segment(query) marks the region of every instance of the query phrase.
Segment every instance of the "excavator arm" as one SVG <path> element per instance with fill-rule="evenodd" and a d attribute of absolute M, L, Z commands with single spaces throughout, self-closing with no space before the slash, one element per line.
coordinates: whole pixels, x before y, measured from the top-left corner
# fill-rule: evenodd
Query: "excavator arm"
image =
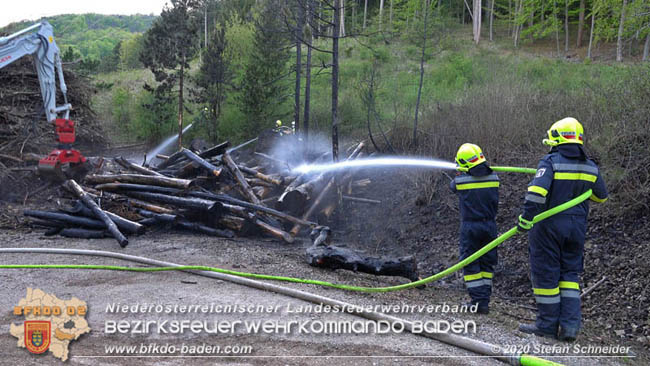
<path fill-rule="evenodd" d="M 68 119 L 71 105 L 67 103 L 67 90 L 61 65 L 60 52 L 54 39 L 52 26 L 48 22 L 44 21 L 6 37 L 0 37 L 0 69 L 27 55 L 32 55 L 35 61 L 47 120 L 53 123 L 60 112 L 65 112 L 63 118 Z M 58 73 L 60 87 L 65 103 L 61 107 L 56 105 L 55 69 Z M 37 29 L 37 33 L 27 33 Z"/>
<path fill-rule="evenodd" d="M 71 165 L 80 165 L 87 160 L 76 150 L 70 148 L 75 139 L 74 122 L 69 119 L 69 114 L 72 107 L 67 100 L 67 90 L 61 64 L 60 51 L 54 39 L 52 26 L 45 20 L 6 37 L 0 37 L 0 69 L 28 55 L 32 55 L 35 62 L 47 121 L 54 124 L 59 144 L 58 148 L 54 150 L 45 158 L 39 161 L 39 171 L 48 175 L 53 175 L 57 178 L 64 179 L 66 175 L 62 168 L 67 168 Z M 59 86 L 64 98 L 64 105 L 56 106 L 56 77 L 58 73 Z M 63 112 L 62 118 L 58 117 Z"/>

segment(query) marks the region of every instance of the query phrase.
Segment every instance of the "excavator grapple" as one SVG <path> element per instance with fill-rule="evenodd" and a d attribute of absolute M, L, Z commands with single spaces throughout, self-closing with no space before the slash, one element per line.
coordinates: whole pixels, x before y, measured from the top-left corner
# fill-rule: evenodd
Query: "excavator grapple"
<path fill-rule="evenodd" d="M 52 26 L 45 20 L 5 37 L 0 37 L 0 70 L 24 56 L 31 55 L 35 60 L 46 119 L 54 125 L 59 143 L 58 147 L 47 156 L 39 161 L 38 169 L 40 173 L 58 180 L 75 177 L 85 172 L 86 158 L 78 151 L 71 148 L 75 140 L 75 123 L 68 118 L 72 107 L 67 100 L 67 90 L 61 65 L 60 51 L 54 39 Z M 57 73 L 64 104 L 57 106 L 56 97 L 57 93 L 55 84 Z M 63 119 L 57 116 L 62 113 Z"/>
<path fill-rule="evenodd" d="M 57 118 L 54 122 L 59 148 L 54 150 L 46 157 L 40 160 L 38 166 L 39 174 L 55 180 L 63 180 L 71 178 L 75 178 L 85 173 L 86 167 L 85 168 L 86 159 L 80 152 L 71 148 L 72 144 L 75 140 L 75 134 L 74 123 L 71 119 Z"/>

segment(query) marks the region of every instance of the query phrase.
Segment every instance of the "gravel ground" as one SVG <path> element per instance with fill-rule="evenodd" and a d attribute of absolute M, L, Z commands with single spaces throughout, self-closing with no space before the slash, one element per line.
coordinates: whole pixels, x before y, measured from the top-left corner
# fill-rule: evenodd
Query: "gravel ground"
<path fill-rule="evenodd" d="M 147 274 L 105 271 L 55 270 L 0 270 L 1 298 L 0 347 L 3 351 L 3 364 L 24 365 L 56 362 L 52 355 L 32 356 L 24 349 L 16 347 L 16 339 L 9 334 L 9 324 L 23 321 L 10 311 L 25 294 L 26 287 L 39 288 L 62 299 L 75 296 L 87 302 L 89 309 L 87 319 L 93 331 L 70 344 L 70 365 L 125 365 L 137 362 L 144 365 L 263 364 L 277 365 L 300 364 L 382 365 L 387 364 L 497 365 L 502 363 L 426 338 L 409 334 L 301 334 L 295 331 L 285 334 L 250 334 L 241 328 L 230 334 L 207 335 L 181 334 L 105 334 L 105 321 L 157 319 L 251 321 L 259 320 L 296 321 L 336 321 L 361 319 L 347 314 L 328 314 L 320 312 L 288 313 L 287 308 L 298 309 L 309 303 L 281 295 L 185 273 L 173 272 Z M 307 266 L 303 257 L 305 242 L 286 245 L 275 241 L 242 239 L 225 240 L 180 233 L 154 232 L 132 240 L 127 249 L 120 249 L 113 239 L 79 240 L 43 236 L 38 232 L 10 231 L 2 234 L 3 247 L 41 247 L 109 250 L 183 264 L 207 265 L 257 273 L 278 274 L 370 286 L 383 286 L 400 283 L 400 279 L 318 269 Z M 478 329 L 466 336 L 497 345 L 522 349 L 547 356 L 552 353 L 539 348 L 564 345 L 517 332 L 515 319 L 508 315 L 508 304 L 495 301 L 490 315 L 410 312 L 395 315 L 412 320 L 453 320 L 474 321 Z M 425 289 L 382 294 L 361 294 L 307 285 L 283 283 L 286 287 L 297 288 L 358 305 L 406 304 L 413 305 L 454 305 L 464 300 L 464 293 L 457 280 L 441 285 L 430 285 Z M 106 346 L 152 344 L 187 345 L 252 346 L 252 352 L 248 357 L 162 357 L 158 354 L 138 355 L 137 359 L 107 355 Z M 267 313 L 201 314 L 121 314 L 107 313 L 106 306 L 113 303 L 133 305 L 139 303 L 170 305 L 249 304 L 270 306 L 279 310 Z M 50 263 L 136 265 L 111 259 L 73 256 L 3 254 L 1 263 L 26 264 Z M 583 358 L 560 349 L 551 360 L 569 365 L 616 365 L 639 364 L 641 358 Z M 585 340 L 584 347 L 611 344 Z"/>

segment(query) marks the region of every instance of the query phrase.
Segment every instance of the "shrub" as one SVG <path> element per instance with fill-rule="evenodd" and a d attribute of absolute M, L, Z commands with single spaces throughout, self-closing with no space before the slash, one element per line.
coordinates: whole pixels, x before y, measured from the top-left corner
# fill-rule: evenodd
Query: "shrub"
<path fill-rule="evenodd" d="M 133 117 L 132 94 L 126 89 L 121 87 L 115 89 L 112 94 L 111 103 L 112 104 L 111 113 L 113 120 L 121 129 L 126 128 L 130 122 Z"/>
<path fill-rule="evenodd" d="M 172 100 L 158 99 L 150 92 L 142 90 L 136 98 L 134 116 L 129 130 L 140 139 L 150 141 L 156 141 L 175 132 L 176 122 L 175 117 L 176 107 Z"/>

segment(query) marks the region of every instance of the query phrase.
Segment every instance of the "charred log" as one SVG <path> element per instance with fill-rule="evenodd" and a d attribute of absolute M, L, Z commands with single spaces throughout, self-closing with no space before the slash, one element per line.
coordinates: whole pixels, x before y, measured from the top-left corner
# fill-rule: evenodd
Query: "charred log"
<path fill-rule="evenodd" d="M 187 149 L 183 148 L 182 151 L 188 159 L 210 172 L 210 173 L 216 177 L 219 177 L 222 171 L 222 167 L 217 167 L 212 164 L 208 162 L 198 155 Z"/>
<path fill-rule="evenodd" d="M 138 223 L 124 218 L 118 215 L 108 211 L 105 211 L 106 215 L 116 224 L 119 229 L 132 234 L 142 234 L 145 230 L 144 226 L 143 226 Z M 88 217 L 95 217 L 93 211 L 80 201 L 76 201 L 73 207 L 65 210 L 66 212 L 83 216 Z"/>
<path fill-rule="evenodd" d="M 23 215 L 40 219 L 46 222 L 53 221 L 61 224 L 64 226 L 79 226 L 96 229 L 104 229 L 106 226 L 102 221 L 94 219 L 72 215 L 64 213 L 36 210 L 24 210 Z M 37 224 L 42 224 L 42 221 L 38 221 Z"/>
<path fill-rule="evenodd" d="M 117 240 L 121 247 L 126 247 L 128 244 L 128 240 L 120 231 L 115 223 L 111 219 L 83 189 L 73 180 L 68 180 L 64 182 L 64 187 L 76 195 L 88 208 L 92 210 L 93 214 L 105 224 L 107 229 L 116 240 Z"/>
<path fill-rule="evenodd" d="M 117 163 L 127 169 L 135 171 L 141 174 L 147 175 L 164 177 L 164 175 L 155 171 L 149 169 L 142 166 L 137 165 L 129 161 L 123 157 L 118 157 L 113 160 Z"/>
<path fill-rule="evenodd" d="M 243 175 L 235 163 L 226 151 L 222 156 L 222 160 L 227 166 L 244 192 L 244 193 L 251 203 L 262 206 L 262 204 L 258 197 L 255 195 L 251 188 L 246 181 Z"/>
<path fill-rule="evenodd" d="M 175 224 L 176 227 L 179 227 L 187 230 L 194 231 L 213 236 L 223 237 L 228 238 L 234 238 L 234 233 L 230 230 L 225 230 L 217 229 L 204 225 L 197 223 L 184 220 L 178 220 Z"/>
<path fill-rule="evenodd" d="M 330 246 L 318 245 L 307 248 L 307 260 L 309 264 L 316 267 L 336 269 L 343 269 L 378 275 L 403 277 L 413 281 L 418 280 L 419 276 L 416 262 L 414 256 L 409 256 L 393 259 L 389 259 L 364 256 L 349 249 L 335 246 Z"/>
<path fill-rule="evenodd" d="M 149 185 L 154 185 L 158 186 L 185 189 L 189 188 L 193 184 L 192 180 L 165 177 L 163 176 L 155 176 L 132 174 L 120 174 L 118 175 L 91 175 L 86 177 L 86 182 L 93 184 L 114 183 L 114 182 L 131 183 Z"/>

